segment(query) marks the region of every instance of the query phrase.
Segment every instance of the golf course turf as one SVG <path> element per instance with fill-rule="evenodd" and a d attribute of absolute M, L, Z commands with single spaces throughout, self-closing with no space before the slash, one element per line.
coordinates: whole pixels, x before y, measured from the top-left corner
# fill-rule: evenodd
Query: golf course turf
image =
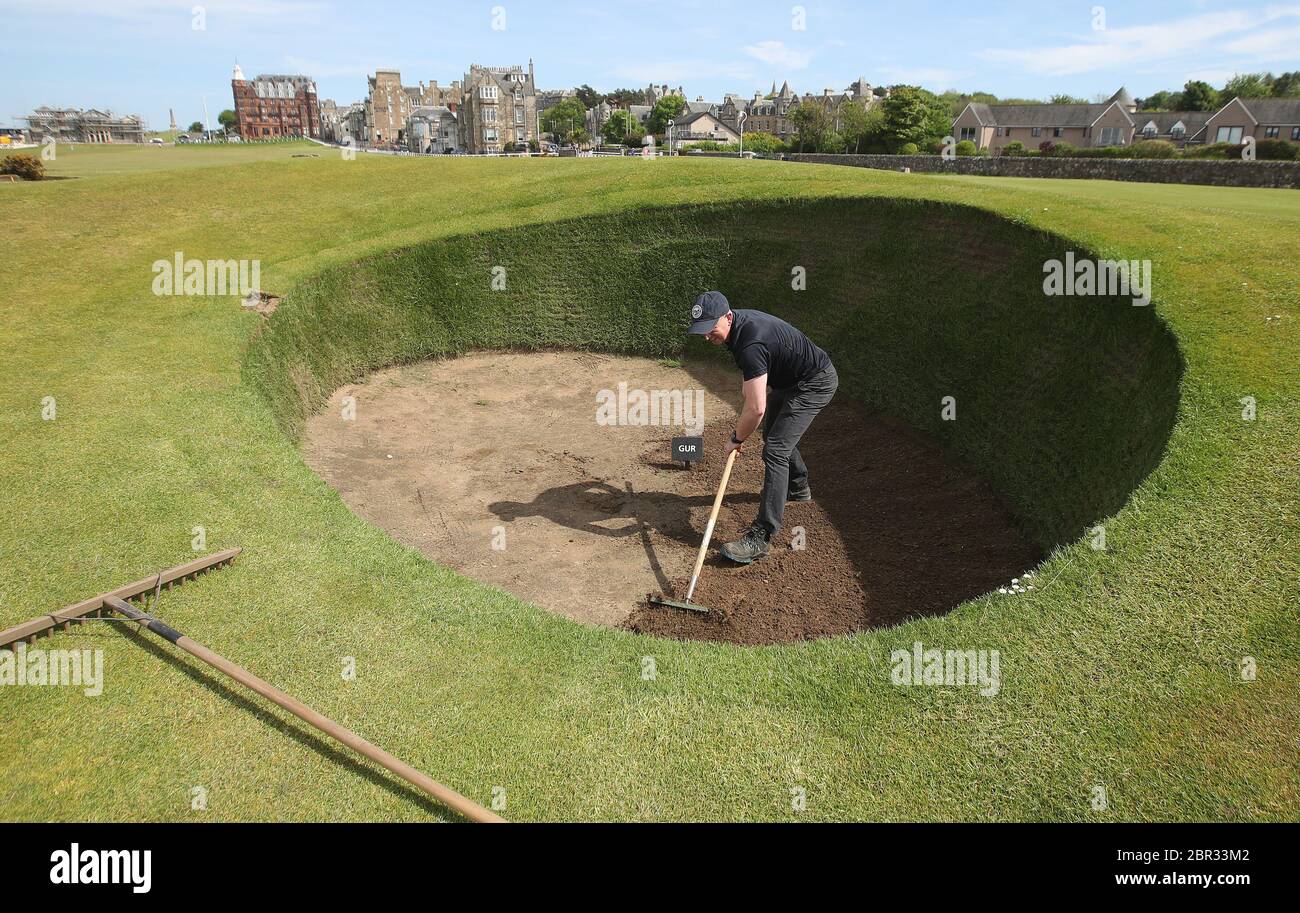
<path fill-rule="evenodd" d="M 0 626 L 11 625 L 195 556 L 237 544 L 246 550 L 232 566 L 163 595 L 160 617 L 463 794 L 485 804 L 504 794 L 507 819 L 1294 820 L 1299 810 L 1297 461 L 1300 195 L 1288 191 L 954 178 L 759 161 L 340 159 L 323 148 L 282 145 L 238 149 L 62 149 L 49 171 L 75 179 L 0 187 L 7 217 L 0 484 Z M 936 438 L 1008 497 L 1026 534 L 1049 554 L 1030 593 L 980 596 L 939 617 L 802 644 L 750 648 L 668 640 L 575 624 L 438 566 L 357 518 L 303 462 L 296 445 L 305 419 L 338 387 L 381 367 L 485 348 L 573 348 L 662 356 L 680 354 L 684 303 L 705 286 L 789 317 L 833 354 L 847 394 Z M 0 801 L 6 819 L 427 820 L 445 812 L 162 647 L 105 623 L 58 635 L 58 646 L 104 650 L 104 694 L 38 687 L 0 688 Z M 155 297 L 151 263 L 184 257 L 260 260 L 262 288 L 285 298 L 268 321 L 224 297 Z M 1042 261 L 1066 252 L 1153 261 L 1154 303 L 1041 296 Z M 891 653 L 926 648 L 999 651 L 1000 690 L 894 685 Z M 790 289 L 791 267 L 807 267 L 807 291 Z M 941 420 L 942 396 L 956 398 L 956 421 Z M 506 290 L 491 290 L 492 267 L 506 267 Z"/>

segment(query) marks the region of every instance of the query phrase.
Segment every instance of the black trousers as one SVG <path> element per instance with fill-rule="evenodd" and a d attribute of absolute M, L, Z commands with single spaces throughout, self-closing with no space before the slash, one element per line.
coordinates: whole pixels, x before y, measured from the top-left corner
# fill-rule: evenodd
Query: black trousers
<path fill-rule="evenodd" d="M 788 494 L 808 486 L 808 469 L 798 449 L 798 443 L 814 419 L 833 397 L 838 387 L 838 374 L 833 366 L 799 382 L 795 387 L 769 391 L 765 416 L 763 457 L 765 472 L 760 508 L 755 524 L 766 529 L 770 537 L 780 529 Z"/>

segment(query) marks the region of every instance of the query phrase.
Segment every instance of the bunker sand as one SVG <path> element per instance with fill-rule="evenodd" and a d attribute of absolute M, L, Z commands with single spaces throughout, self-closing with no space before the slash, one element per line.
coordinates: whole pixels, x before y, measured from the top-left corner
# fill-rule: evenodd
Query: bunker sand
<path fill-rule="evenodd" d="M 672 637 L 763 644 L 830 636 L 944 612 L 1039 563 L 1042 553 L 1021 535 L 1003 499 L 984 481 L 947 461 L 936 443 L 886 417 L 867 414 L 841 392 L 805 437 L 801 449 L 809 465 L 815 501 L 790 505 L 770 558 L 741 569 L 712 553 L 694 600 L 715 610 L 706 616 L 643 604 L 647 592 L 683 596 L 722 465 L 722 444 L 735 422 L 739 399 L 739 375 L 727 365 L 701 361 L 680 368 L 645 359 L 569 352 L 490 353 L 387 369 L 336 391 L 325 408 L 308 422 L 303 444 L 306 462 L 363 518 L 434 560 L 574 620 Z M 631 390 L 702 391 L 706 457 L 689 471 L 669 458 L 669 442 L 683 427 L 598 423 L 599 391 L 617 393 L 621 382 Z M 754 517 L 762 482 L 761 442 L 753 440 L 736 462 L 714 541 L 734 539 Z M 355 420 L 343 419 L 346 397 L 355 397 Z"/>

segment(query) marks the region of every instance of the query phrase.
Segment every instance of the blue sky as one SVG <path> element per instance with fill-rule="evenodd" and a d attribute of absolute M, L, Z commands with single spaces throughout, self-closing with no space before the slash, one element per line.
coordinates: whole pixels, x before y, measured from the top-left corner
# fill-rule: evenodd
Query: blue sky
<path fill-rule="evenodd" d="M 166 128 L 169 107 L 183 126 L 202 117 L 204 95 L 212 118 L 232 103 L 229 80 L 236 57 L 248 77 L 261 72 L 301 72 L 316 78 L 320 95 L 345 102 L 363 97 L 366 75 L 378 68 L 400 68 L 405 84 L 459 79 L 470 63 L 495 65 L 534 62 L 542 89 L 588 84 L 602 90 L 666 82 L 715 101 L 729 90 L 747 95 L 786 79 L 797 92 L 842 89 L 860 75 L 874 84 L 913 83 L 932 89 L 988 90 L 1002 96 L 1042 97 L 1059 92 L 1088 97 L 1126 85 L 1138 97 L 1200 77 L 1218 85 L 1235 72 L 1300 70 L 1300 3 L 1233 3 L 1216 0 L 1130 0 L 937 2 L 933 0 L 810 0 L 806 2 L 649 0 L 461 0 L 457 2 L 343 2 L 320 0 L 0 0 L 0 22 L 4 22 L 6 78 L 0 82 L 0 124 L 9 124 L 38 105 L 94 107 L 144 115 L 155 128 Z"/>

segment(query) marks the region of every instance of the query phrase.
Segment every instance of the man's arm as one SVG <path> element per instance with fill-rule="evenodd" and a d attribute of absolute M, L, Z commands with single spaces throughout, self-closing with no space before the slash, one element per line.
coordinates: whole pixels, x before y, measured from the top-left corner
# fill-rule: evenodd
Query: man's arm
<path fill-rule="evenodd" d="M 731 451 L 740 447 L 736 441 L 744 442 L 757 429 L 763 418 L 766 406 L 768 375 L 765 373 L 743 383 L 744 406 L 734 433 L 735 437 L 729 441 L 725 453 L 729 455 Z"/>

